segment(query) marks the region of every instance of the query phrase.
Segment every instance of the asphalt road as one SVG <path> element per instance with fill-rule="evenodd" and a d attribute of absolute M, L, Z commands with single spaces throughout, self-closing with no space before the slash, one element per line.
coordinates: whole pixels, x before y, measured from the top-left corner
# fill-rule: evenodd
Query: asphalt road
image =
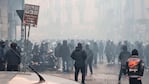
<path fill-rule="evenodd" d="M 101 64 L 103 65 L 98 65 L 98 67 L 96 68 L 94 68 L 94 74 L 92 75 L 91 76 L 89 72 L 86 78 L 86 84 L 118 84 L 118 77 L 119 69 L 119 65 L 111 65 Z M 74 75 L 73 71 L 72 73 L 63 73 L 59 71 L 51 71 L 53 72 L 49 71 L 48 71 L 44 72 L 44 73 L 60 77 L 72 80 L 74 80 Z M 144 76 L 142 79 L 143 80 L 143 84 L 149 84 L 149 78 L 148 80 L 149 76 L 149 72 L 145 71 Z M 121 83 L 122 84 L 128 84 L 128 79 L 125 77 L 123 77 Z M 81 73 L 79 76 L 79 83 L 81 80 Z"/>

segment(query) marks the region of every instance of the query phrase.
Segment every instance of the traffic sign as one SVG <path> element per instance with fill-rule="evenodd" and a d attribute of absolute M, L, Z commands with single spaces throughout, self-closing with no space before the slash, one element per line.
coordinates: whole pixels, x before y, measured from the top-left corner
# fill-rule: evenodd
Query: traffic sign
<path fill-rule="evenodd" d="M 36 27 L 38 22 L 39 6 L 38 5 L 26 4 L 25 3 L 24 12 L 23 23 L 24 25 L 28 25 Z"/>
<path fill-rule="evenodd" d="M 23 20 L 24 10 L 16 10 L 17 13 L 22 22 L 23 22 Z"/>

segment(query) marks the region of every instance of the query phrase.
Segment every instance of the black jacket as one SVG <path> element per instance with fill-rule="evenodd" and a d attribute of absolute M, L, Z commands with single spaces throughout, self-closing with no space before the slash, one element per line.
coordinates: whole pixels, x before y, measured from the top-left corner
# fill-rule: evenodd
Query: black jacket
<path fill-rule="evenodd" d="M 60 50 L 60 46 L 57 46 L 55 49 L 54 53 L 56 57 L 61 57 Z"/>
<path fill-rule="evenodd" d="M 6 53 L 5 58 L 6 56 L 5 60 L 6 58 L 7 65 L 19 65 L 21 62 L 20 52 L 17 50 L 15 50 L 11 48 L 12 49 L 9 49 Z"/>
<path fill-rule="evenodd" d="M 4 57 L 5 59 L 4 54 L 4 47 L 3 49 L 0 45 L 0 63 L 4 63 L 5 61 L 5 60 Z"/>
<path fill-rule="evenodd" d="M 65 59 L 69 59 L 70 57 L 70 51 L 68 46 L 66 45 L 62 45 L 60 48 L 60 53 L 61 57 Z"/>
<path fill-rule="evenodd" d="M 92 50 L 90 49 L 86 49 L 85 52 L 86 50 L 87 57 L 86 62 L 88 63 L 93 62 L 93 57 L 94 55 Z"/>
<path fill-rule="evenodd" d="M 74 61 L 75 59 L 75 66 L 77 67 L 81 67 L 85 66 L 85 63 L 87 56 L 85 51 L 78 47 L 76 47 L 76 49 L 72 52 L 71 56 Z"/>
<path fill-rule="evenodd" d="M 119 61 L 122 63 L 120 64 L 126 66 L 126 63 L 129 57 L 131 56 L 130 52 L 126 51 L 122 51 L 119 56 Z"/>

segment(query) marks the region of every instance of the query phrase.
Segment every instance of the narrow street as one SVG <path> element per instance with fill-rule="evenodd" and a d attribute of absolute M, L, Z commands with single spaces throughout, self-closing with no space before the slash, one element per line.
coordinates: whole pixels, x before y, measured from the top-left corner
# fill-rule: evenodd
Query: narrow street
<path fill-rule="evenodd" d="M 117 84 L 118 82 L 118 77 L 119 69 L 118 65 L 108 65 L 102 64 L 104 65 L 99 65 L 97 66 L 99 67 L 94 69 L 94 74 L 92 75 L 90 75 L 89 72 L 86 78 L 86 84 Z M 65 73 L 54 71 L 50 72 L 52 71 L 46 71 L 45 74 L 48 74 L 53 75 L 59 77 L 65 78 L 68 79 L 73 80 L 74 76 L 74 74 L 72 73 Z M 149 76 L 149 72 L 147 72 L 145 71 L 143 79 L 143 84 L 147 84 L 149 82 L 148 78 Z M 124 84 L 128 84 L 128 79 L 127 79 L 124 77 L 122 77 L 122 82 L 120 83 Z M 79 83 L 81 80 L 81 73 L 79 76 Z"/>

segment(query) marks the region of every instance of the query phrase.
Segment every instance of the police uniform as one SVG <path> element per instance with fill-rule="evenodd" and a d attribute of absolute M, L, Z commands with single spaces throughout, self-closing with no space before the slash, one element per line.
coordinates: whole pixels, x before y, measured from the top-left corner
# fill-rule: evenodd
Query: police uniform
<path fill-rule="evenodd" d="M 144 70 L 144 64 L 142 60 L 138 57 L 138 52 L 135 51 L 137 50 L 133 51 L 132 53 L 132 56 L 127 60 L 126 67 L 126 74 L 128 75 L 129 79 L 129 84 L 142 84 L 141 77 L 143 76 Z M 134 53 L 133 52 L 135 52 L 137 53 L 136 54 Z"/>

